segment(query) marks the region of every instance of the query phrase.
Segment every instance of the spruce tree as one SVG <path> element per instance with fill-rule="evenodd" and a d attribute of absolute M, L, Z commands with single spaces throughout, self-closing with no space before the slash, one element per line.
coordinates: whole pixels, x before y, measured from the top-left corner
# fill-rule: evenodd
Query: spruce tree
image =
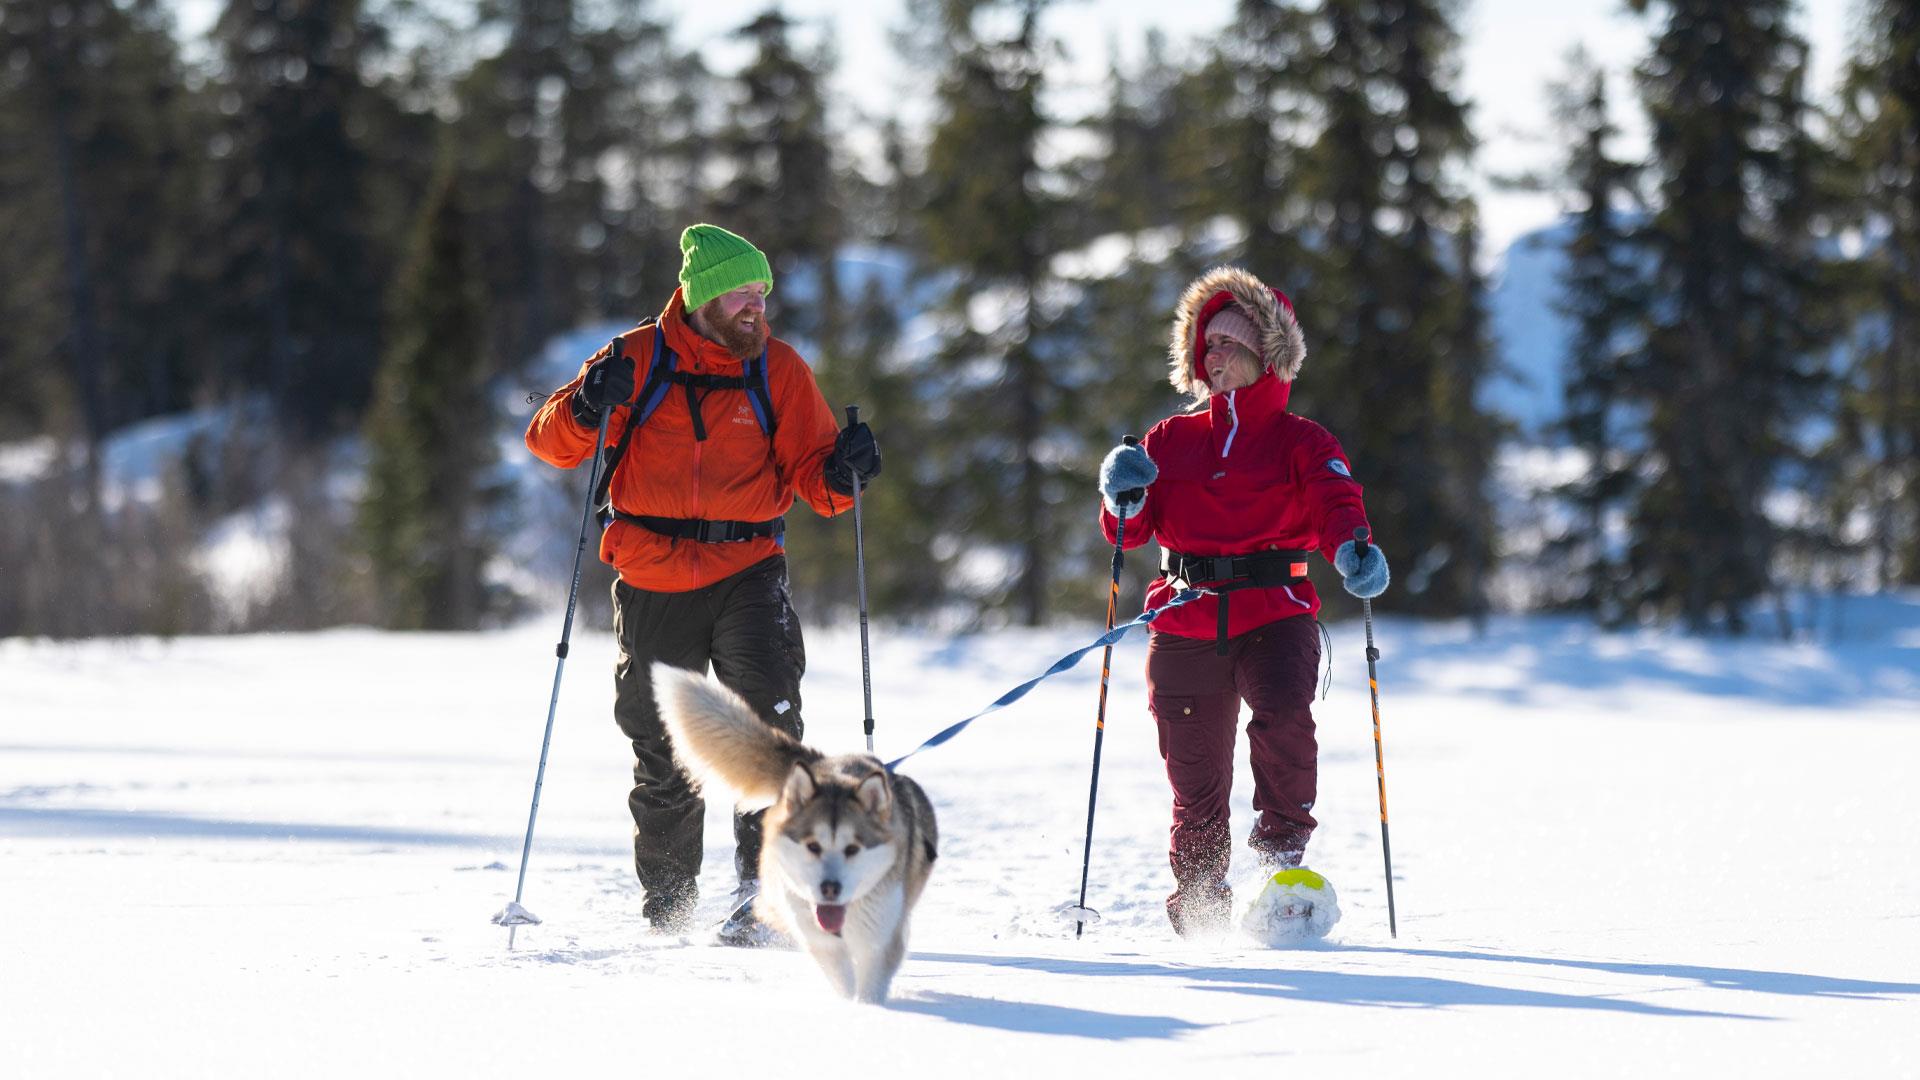
<path fill-rule="evenodd" d="M 713 210 L 718 219 L 768 253 L 777 278 L 811 277 L 814 292 L 800 304 L 782 303 L 775 316 L 783 336 L 794 336 L 820 348 L 821 360 L 833 355 L 840 297 L 833 261 L 843 233 L 842 207 L 826 115 L 825 83 L 832 71 L 824 50 L 806 56 L 795 47 L 793 22 L 775 8 L 762 13 L 734 32 L 754 44 L 754 55 L 732 80 L 737 89 L 724 126 L 714 139 L 732 177 L 713 194 Z"/>
<path fill-rule="evenodd" d="M 1073 345 L 1077 312 L 1051 273 L 1050 259 L 1064 248 L 1058 175 L 1040 161 L 1040 139 L 1053 124 L 1041 104 L 1047 46 L 1037 25 L 1044 0 L 998 3 L 975 0 L 941 0 L 921 5 L 919 23 L 939 36 L 938 115 L 922 179 L 921 226 L 931 260 L 952 282 L 941 308 L 948 325 L 929 387 L 929 406 L 943 436 L 928 456 L 945 483 L 937 504 L 956 536 L 969 546 L 999 545 L 1011 570 L 979 594 L 983 602 L 1009 606 L 1027 626 L 1045 622 L 1053 605 L 1059 531 L 1057 504 L 1081 507 L 1084 478 L 1061 469 L 1062 455 L 1047 448 L 1051 418 L 1070 406 L 1061 383 L 1064 366 L 1084 358 Z"/>
<path fill-rule="evenodd" d="M 1850 223 L 1861 240 L 1860 255 L 1854 260 L 1848 310 L 1856 321 L 1842 401 L 1840 445 L 1850 489 L 1835 515 L 1843 517 L 1856 505 L 1866 513 L 1873 582 L 1882 587 L 1920 584 L 1920 4 L 1909 0 L 1872 0 L 1864 9 L 1862 23 L 1876 32 L 1862 38 L 1863 51 L 1848 64 L 1842 90 L 1839 146 L 1858 208 Z"/>
<path fill-rule="evenodd" d="M 1297 166 L 1303 207 L 1296 227 L 1309 234 L 1299 271 L 1268 274 L 1295 298 L 1310 354 L 1292 399 L 1295 410 L 1320 422 L 1341 440 L 1367 490 L 1368 511 L 1377 539 L 1396 561 L 1396 587 L 1389 597 L 1396 606 L 1434 614 L 1480 612 L 1493 550 L 1491 518 L 1485 488 L 1497 427 L 1478 402 L 1478 389 L 1491 363 L 1482 289 L 1473 265 L 1475 233 L 1473 203 L 1456 181 L 1474 148 L 1465 105 L 1455 94 L 1457 35 L 1451 24 L 1451 3 L 1422 0 L 1324 0 L 1312 12 L 1299 62 L 1311 139 Z"/>
<path fill-rule="evenodd" d="M 1559 550 L 1565 582 L 1553 599 L 1590 612 L 1609 625 L 1624 617 L 1618 582 L 1624 566 L 1609 537 L 1612 518 L 1621 510 L 1634 474 L 1631 443 L 1623 437 L 1627 350 L 1645 311 L 1645 290 L 1631 234 L 1634 226 L 1626 208 L 1635 195 L 1636 167 L 1612 156 L 1610 145 L 1619 132 L 1610 115 L 1605 76 L 1583 52 L 1575 54 L 1567 82 L 1556 88 L 1558 122 L 1572 144 L 1562 175 L 1576 202 L 1572 230 L 1567 241 L 1557 310 L 1573 324 L 1566 356 L 1563 413 L 1555 427 L 1582 456 L 1583 474 L 1558 492 L 1574 509 L 1574 526 L 1552 545 Z"/>
<path fill-rule="evenodd" d="M 193 101 L 163 12 L 145 4 L 125 5 L 103 0 L 0 0 L 0 167 L 0 245 L 5 245 L 7 273 L 0 275 L 0 381 L 10 389 L 0 397 L 0 431 L 77 431 L 91 445 L 116 426 L 185 406 L 204 380 L 199 368 L 206 318 L 192 296 L 192 237 L 199 233 L 200 155 L 194 143 Z"/>
<path fill-rule="evenodd" d="M 1511 428 L 1481 408 L 1476 397 L 1493 370 L 1495 356 L 1486 278 L 1476 262 L 1482 246 L 1477 207 L 1471 201 L 1459 208 L 1459 224 L 1450 232 L 1453 296 L 1439 333 L 1444 334 L 1428 399 L 1434 422 L 1427 436 L 1436 453 L 1439 490 L 1434 503 L 1451 511 L 1429 537 L 1452 549 L 1458 569 L 1440 579 L 1441 591 L 1430 594 L 1432 601 L 1444 603 L 1472 619 L 1477 631 L 1484 631 L 1491 604 L 1487 586 L 1497 558 L 1494 511 L 1487 484 L 1499 445 Z"/>
<path fill-rule="evenodd" d="M 1192 117 L 1182 113 L 1184 84 L 1192 77 L 1169 58 L 1164 34 L 1153 30 L 1147 35 L 1142 61 L 1129 70 L 1116 49 L 1109 65 L 1105 107 L 1083 125 L 1101 143 L 1098 153 L 1085 163 L 1084 198 L 1087 229 L 1090 234 L 1129 233 L 1186 223 L 1198 186 L 1188 184 L 1188 169 L 1179 156 L 1189 148 L 1184 137 L 1194 125 Z"/>
<path fill-rule="evenodd" d="M 478 29 L 498 37 L 500 47 L 465 70 L 455 85 L 462 178 L 489 294 L 488 330 L 504 361 L 515 366 L 532 358 L 550 337 L 591 318 L 638 318 L 659 309 L 679 267 L 675 238 L 688 205 L 697 200 L 678 176 L 662 178 L 664 134 L 659 127 L 667 96 L 696 79 L 642 5 L 600 6 L 568 0 L 513 0 L 483 9 Z"/>
<path fill-rule="evenodd" d="M 213 29 L 221 60 L 216 91 L 228 120 L 216 137 L 218 270 L 214 295 L 225 332 L 223 355 L 232 384 L 266 387 L 279 414 L 298 437 L 318 437 L 356 422 L 368 399 L 380 340 L 379 284 L 391 260 L 371 232 L 366 200 L 367 154 L 351 132 L 362 103 L 363 52 L 368 31 L 355 0 L 231 0 Z"/>
<path fill-rule="evenodd" d="M 387 626 L 406 629 L 469 629 L 477 626 L 486 609 L 482 571 L 491 548 L 486 522 L 490 499 L 484 479 L 494 459 L 491 437 L 495 423 L 485 391 L 491 368 L 484 332 L 482 296 L 453 172 L 449 167 L 436 180 L 411 237 L 406 265 L 397 279 L 391 310 L 391 344 L 381 364 L 375 401 L 365 426 L 369 453 L 367 485 L 360 511 L 361 527 Z"/>
<path fill-rule="evenodd" d="M 1203 115 L 1219 118 L 1217 123 L 1192 123 L 1187 127 L 1183 159 L 1203 163 L 1203 169 L 1190 169 L 1190 180 L 1204 193 L 1198 198 L 1210 212 L 1228 214 L 1245 228 L 1238 255 L 1244 266 L 1272 276 L 1301 263 L 1302 237 L 1300 227 L 1303 206 L 1294 198 L 1300 165 L 1298 140 L 1307 106 L 1301 61 L 1311 48 L 1311 14 L 1294 4 L 1277 0 L 1237 0 L 1234 18 L 1220 37 L 1212 60 L 1195 85 L 1202 95 Z"/>
<path fill-rule="evenodd" d="M 1774 151 L 1778 164 L 1776 178 L 1762 193 L 1771 207 L 1778 280 L 1777 311 L 1763 354 L 1780 360 L 1767 368 L 1781 384 L 1780 394 L 1794 419 L 1780 428 L 1778 462 L 1769 485 L 1800 494 L 1797 504 L 1768 516 L 1776 535 L 1776 551 L 1770 562 L 1769 589 L 1779 634 L 1789 638 L 1795 631 L 1788 594 L 1832 583 L 1854 557 L 1844 538 L 1844 523 L 1833 522 L 1825 512 L 1844 485 L 1843 464 L 1812 430 L 1806 417 L 1825 427 L 1834 415 L 1841 382 L 1829 354 L 1842 335 L 1845 270 L 1829 243 L 1840 218 L 1851 212 L 1857 196 L 1844 188 L 1838 157 L 1825 135 L 1832 120 L 1809 102 L 1804 89 L 1809 70 L 1804 51 L 1795 58 L 1781 87 L 1781 126 L 1787 134 Z"/>
<path fill-rule="evenodd" d="M 939 437 L 925 411 L 920 374 L 903 363 L 900 341 L 901 285 L 874 277 L 854 300 L 842 321 L 841 343 L 829 362 L 817 367 L 818 381 L 828 402 L 855 402 L 861 407 L 860 418 L 872 425 L 886 461 L 885 473 L 863 493 L 861 510 L 869 605 L 873 616 L 900 619 L 930 614 L 949 598 L 947 582 L 958 553 L 949 544 L 943 557 L 934 554 L 946 523 L 937 511 L 938 483 L 932 479 L 923 450 Z M 848 512 L 830 520 L 804 512 L 789 514 L 787 545 L 795 601 L 804 619 L 827 615 L 847 615 L 857 611 L 858 589 L 853 515 Z"/>
<path fill-rule="evenodd" d="M 723 82 L 706 67 L 699 52 L 680 53 L 671 48 L 663 29 L 643 35 L 644 50 L 634 59 L 632 81 L 637 89 L 626 107 L 628 165 L 634 180 L 622 196 L 632 207 L 623 262 L 634 267 L 633 279 L 648 312 L 658 311 L 675 288 L 681 263 L 678 240 L 686 225 L 710 217 L 715 173 L 722 163 L 715 134 L 724 124 Z"/>
<path fill-rule="evenodd" d="M 1099 257 L 1075 284 L 1083 291 L 1085 333 L 1079 353 L 1093 361 L 1082 370 L 1076 365 L 1073 394 L 1088 476 L 1101 458 L 1124 434 L 1138 435 L 1187 403 L 1166 382 L 1168 333 L 1176 300 L 1187 283 L 1210 264 L 1191 241 L 1192 230 L 1218 209 L 1215 190 L 1195 178 L 1193 161 L 1233 152 L 1218 135 L 1209 110 L 1220 107 L 1204 77 L 1171 62 L 1157 34 L 1150 36 L 1140 65 L 1130 70 L 1116 56 L 1110 68 L 1106 106 L 1084 126 L 1098 138 L 1098 147 L 1084 165 L 1085 232 L 1095 237 L 1095 251 L 1124 253 L 1117 264 Z M 1085 529 L 1070 517 L 1063 525 Z"/>
<path fill-rule="evenodd" d="M 1807 287 L 1808 244 L 1794 205 L 1805 193 L 1790 172 L 1803 118 L 1796 72 L 1805 62 L 1805 47 L 1790 31 L 1788 0 L 1633 0 L 1635 10 L 1662 9 L 1667 17 L 1637 75 L 1653 138 L 1652 170 L 1661 202 L 1644 233 L 1657 299 L 1646 319 L 1631 386 L 1645 420 L 1651 474 L 1632 505 L 1631 592 L 1645 613 L 1678 615 L 1691 630 L 1745 630 L 1748 604 L 1771 588 L 1778 532 L 1763 506 L 1796 453 L 1793 427 L 1817 402 L 1811 392 L 1817 369 Z"/>

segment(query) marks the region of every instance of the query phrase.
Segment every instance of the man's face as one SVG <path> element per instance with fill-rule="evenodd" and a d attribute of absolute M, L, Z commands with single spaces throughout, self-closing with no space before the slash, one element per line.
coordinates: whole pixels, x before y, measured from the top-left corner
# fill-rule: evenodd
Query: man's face
<path fill-rule="evenodd" d="M 1205 363 L 1209 388 L 1214 393 L 1225 393 L 1249 385 L 1257 379 L 1260 373 L 1260 365 L 1253 352 L 1237 340 L 1225 335 L 1208 335 Z"/>
<path fill-rule="evenodd" d="M 755 282 L 720 295 L 701 307 L 698 314 L 715 339 L 741 360 L 759 355 L 771 333 L 766 313 L 767 285 Z"/>

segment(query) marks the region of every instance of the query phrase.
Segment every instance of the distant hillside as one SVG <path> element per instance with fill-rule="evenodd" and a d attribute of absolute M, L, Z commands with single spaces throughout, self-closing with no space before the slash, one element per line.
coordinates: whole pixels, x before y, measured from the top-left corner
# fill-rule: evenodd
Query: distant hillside
<path fill-rule="evenodd" d="M 1501 256 L 1494 273 L 1490 293 L 1491 320 L 1504 370 L 1482 388 L 1481 400 L 1487 406 L 1517 422 L 1522 442 L 1542 441 L 1539 430 L 1559 414 L 1564 380 L 1562 367 L 1571 327 L 1555 306 L 1559 300 L 1559 277 L 1565 266 L 1564 250 L 1574 225 L 1564 220 L 1521 236 Z"/>

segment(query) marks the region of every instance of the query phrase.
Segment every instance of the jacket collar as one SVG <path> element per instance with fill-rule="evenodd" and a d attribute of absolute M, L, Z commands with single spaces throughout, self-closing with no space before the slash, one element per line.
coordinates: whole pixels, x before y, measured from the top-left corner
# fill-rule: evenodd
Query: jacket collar
<path fill-rule="evenodd" d="M 685 307 L 683 290 L 677 288 L 659 319 L 659 324 L 666 336 L 666 344 L 675 352 L 683 366 L 695 367 L 707 372 L 736 373 L 744 369 L 744 363 L 736 358 L 723 346 L 703 336 L 691 326 Z"/>
<path fill-rule="evenodd" d="M 1279 378 L 1272 370 L 1263 370 L 1253 383 L 1236 391 L 1212 394 L 1208 399 L 1208 411 L 1213 426 L 1223 430 L 1236 422 L 1244 425 L 1251 420 L 1286 413 L 1292 383 Z"/>

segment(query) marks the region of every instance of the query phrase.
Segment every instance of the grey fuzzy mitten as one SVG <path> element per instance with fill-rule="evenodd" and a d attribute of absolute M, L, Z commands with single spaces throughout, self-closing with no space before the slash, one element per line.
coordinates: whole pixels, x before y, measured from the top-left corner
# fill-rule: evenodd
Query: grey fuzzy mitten
<path fill-rule="evenodd" d="M 1146 489 L 1157 477 L 1157 468 L 1146 452 L 1139 445 L 1127 444 L 1113 448 L 1104 459 L 1100 467 L 1099 484 L 1106 509 L 1116 517 L 1126 519 L 1138 515 L 1144 507 Z"/>
<path fill-rule="evenodd" d="M 1357 552 L 1355 542 L 1350 540 L 1341 544 L 1335 551 L 1334 566 L 1343 578 L 1343 586 L 1350 594 L 1363 599 L 1372 599 L 1384 592 L 1390 581 L 1390 572 L 1384 556 L 1377 545 L 1368 545 L 1364 559 Z"/>

